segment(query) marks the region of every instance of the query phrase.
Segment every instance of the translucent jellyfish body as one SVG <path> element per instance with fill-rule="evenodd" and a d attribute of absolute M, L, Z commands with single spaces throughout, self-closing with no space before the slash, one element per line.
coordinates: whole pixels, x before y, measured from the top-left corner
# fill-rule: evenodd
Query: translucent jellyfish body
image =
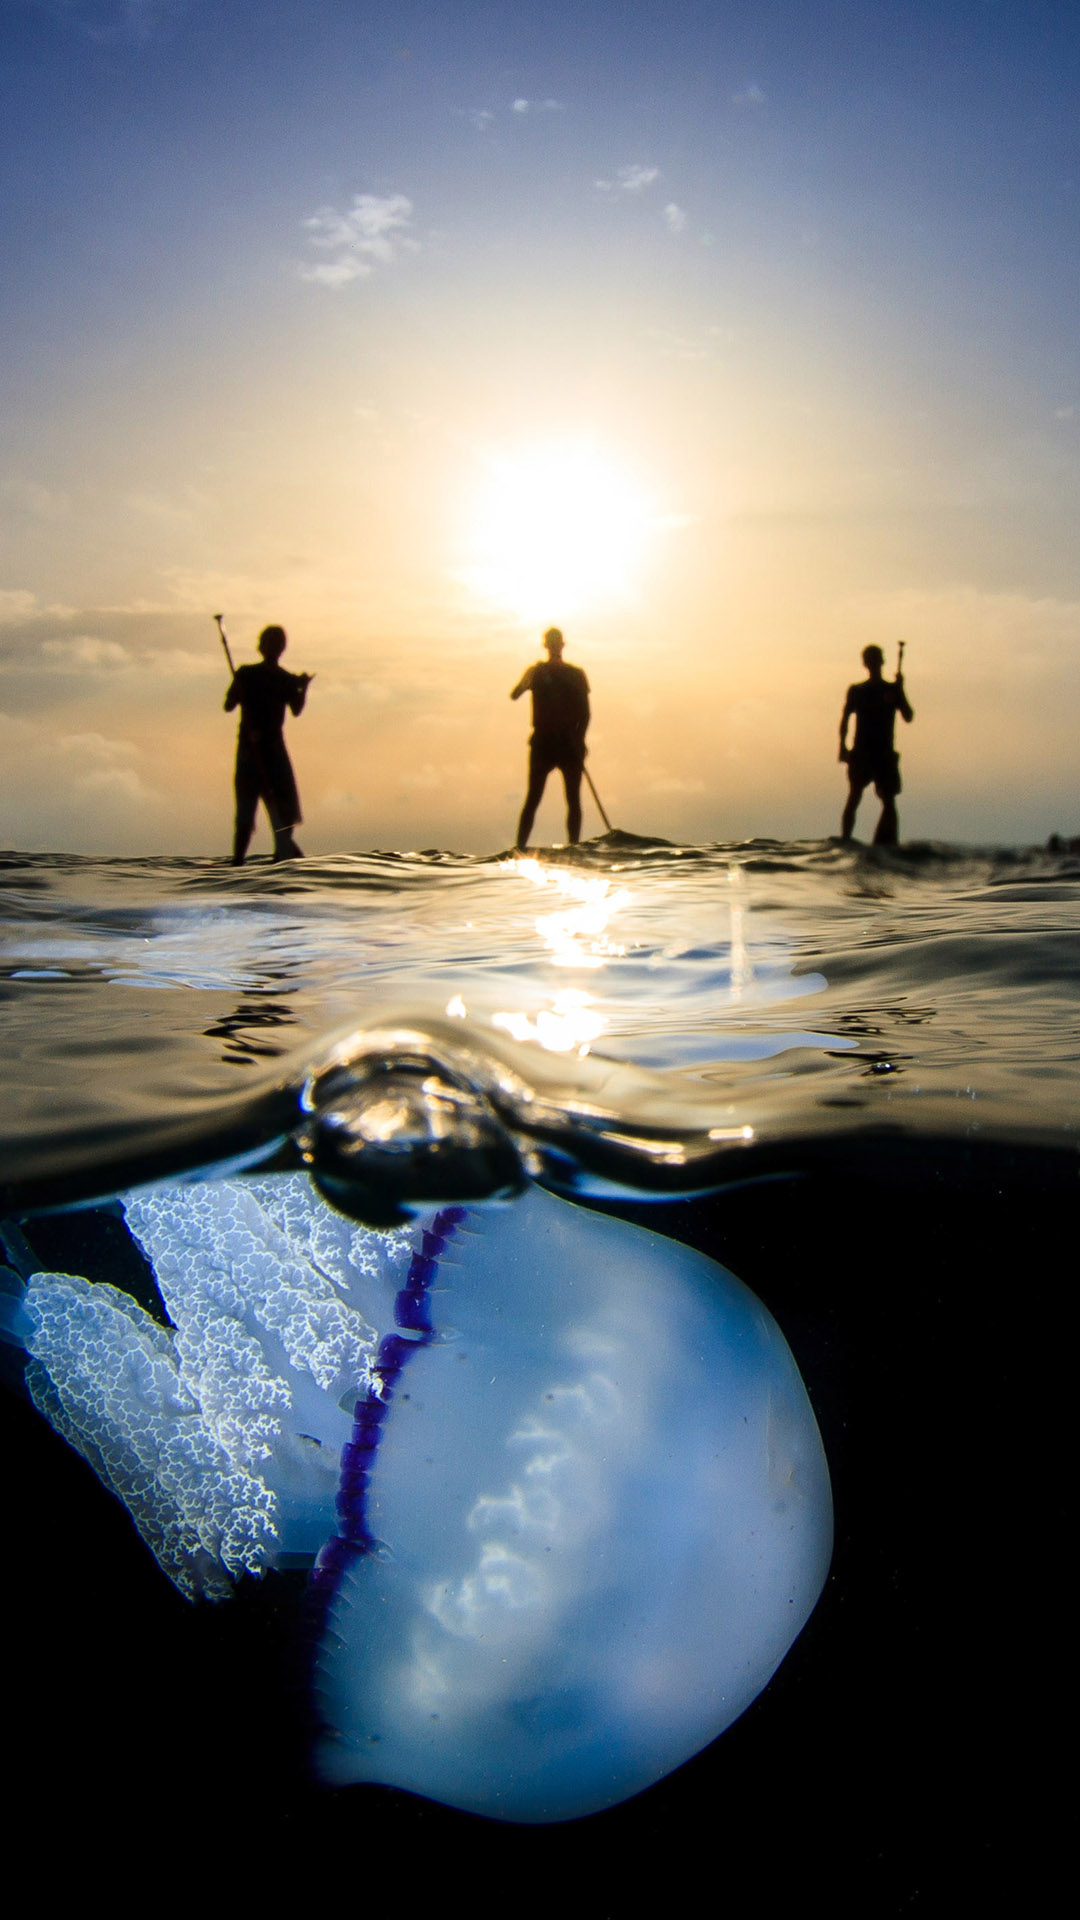
<path fill-rule="evenodd" d="M 31 1389 L 42 1409 L 126 1503 L 166 1571 L 186 1590 L 224 1591 L 239 1570 L 314 1559 L 314 1688 L 322 1731 L 316 1761 L 329 1782 L 382 1782 L 491 1817 L 536 1822 L 584 1816 L 638 1792 L 713 1740 L 761 1691 L 806 1621 L 825 1580 L 831 1548 L 831 1498 L 820 1438 L 795 1362 L 769 1313 L 732 1275 L 688 1248 L 534 1190 L 507 1209 L 451 1209 L 406 1231 L 379 1235 L 336 1216 L 299 1176 L 163 1190 L 128 1201 L 128 1222 L 150 1258 L 174 1329 L 164 1328 L 116 1289 L 58 1275 L 36 1275 L 25 1298 Z"/>

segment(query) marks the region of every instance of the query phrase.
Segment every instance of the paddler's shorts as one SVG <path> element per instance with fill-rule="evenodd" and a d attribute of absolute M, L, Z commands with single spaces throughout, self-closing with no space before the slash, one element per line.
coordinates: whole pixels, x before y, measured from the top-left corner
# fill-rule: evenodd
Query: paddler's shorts
<path fill-rule="evenodd" d="M 244 740 L 238 743 L 234 780 L 237 822 L 253 822 L 259 799 L 264 802 L 275 832 L 301 823 L 302 817 L 295 777 L 283 739 L 278 736 L 260 740 L 257 752 Z"/>
<path fill-rule="evenodd" d="M 878 797 L 883 800 L 894 798 L 902 791 L 900 771 L 899 753 L 893 752 L 887 755 L 868 758 L 851 756 L 847 762 L 848 776 L 851 788 L 861 793 L 867 785 L 872 784 Z"/>

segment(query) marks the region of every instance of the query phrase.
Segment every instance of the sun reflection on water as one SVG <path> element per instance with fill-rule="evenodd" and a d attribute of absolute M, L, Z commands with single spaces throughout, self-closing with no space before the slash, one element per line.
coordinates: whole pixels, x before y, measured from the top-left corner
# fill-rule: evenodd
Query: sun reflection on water
<path fill-rule="evenodd" d="M 576 1049 L 580 1058 L 588 1053 L 591 1043 L 608 1025 L 607 1018 L 593 1010 L 594 996 L 580 989 L 565 989 L 555 995 L 550 1009 L 541 1009 L 533 1019 L 525 1012 L 496 1012 L 492 1017 L 492 1025 L 506 1031 L 517 1041 L 536 1041 L 548 1051 L 567 1052 Z"/>
<path fill-rule="evenodd" d="M 708 1072 L 720 1062 L 766 1059 L 791 1047 L 838 1050 L 851 1043 L 839 1036 L 808 1032 L 770 1011 L 778 1004 L 820 992 L 826 983 L 817 971 L 793 971 L 791 945 L 781 929 L 749 921 L 754 908 L 737 867 L 728 871 L 723 891 L 714 887 L 706 915 L 680 916 L 676 939 L 669 915 L 646 885 L 630 888 L 622 878 L 520 856 L 501 860 L 496 871 L 519 883 L 503 930 L 507 949 L 503 963 L 474 975 L 465 996 L 458 990 L 444 1004 L 447 1017 L 499 1029 L 515 1041 L 581 1059 L 597 1046 L 608 1058 L 630 1060 L 641 1066 Z"/>
<path fill-rule="evenodd" d="M 564 869 L 548 867 L 535 859 L 525 858 L 506 863 L 504 870 L 525 878 L 540 889 L 554 891 L 577 904 L 539 915 L 535 923 L 538 935 L 548 949 L 553 965 L 598 970 L 610 959 L 624 957 L 627 948 L 611 939 L 608 930 L 612 918 L 631 903 L 631 893 L 626 887 L 613 888 L 611 881 L 601 876 L 587 876 Z"/>
<path fill-rule="evenodd" d="M 550 867 L 531 857 L 506 861 L 499 870 L 527 881 L 540 890 L 559 895 L 563 904 L 536 917 L 535 927 L 553 966 L 593 971 L 626 954 L 626 947 L 612 938 L 609 929 L 612 917 L 630 905 L 630 891 L 601 876 L 587 876 L 564 869 Z M 609 1026 L 609 1018 L 597 1010 L 596 996 L 580 987 L 565 987 L 553 994 L 550 1005 L 532 1013 L 524 1009 L 499 1009 L 490 1014 L 491 1024 L 520 1042 L 535 1042 L 550 1052 L 575 1052 L 584 1058 L 594 1040 Z M 467 1018 L 465 1000 L 457 993 L 445 1007 L 448 1017 Z"/>
<path fill-rule="evenodd" d="M 506 862 L 502 870 L 528 881 L 539 890 L 557 894 L 565 904 L 536 917 L 535 927 L 553 966 L 596 971 L 611 959 L 625 956 L 626 946 L 612 939 L 609 929 L 613 917 L 628 906 L 632 896 L 626 887 L 614 887 L 609 879 L 545 865 L 528 857 Z M 592 1042 L 609 1026 L 608 1018 L 596 1010 L 596 996 L 581 988 L 564 988 L 554 994 L 550 1007 L 530 1016 L 526 1011 L 496 1011 L 491 1022 L 519 1040 L 534 1040 L 548 1051 L 588 1053 Z"/>

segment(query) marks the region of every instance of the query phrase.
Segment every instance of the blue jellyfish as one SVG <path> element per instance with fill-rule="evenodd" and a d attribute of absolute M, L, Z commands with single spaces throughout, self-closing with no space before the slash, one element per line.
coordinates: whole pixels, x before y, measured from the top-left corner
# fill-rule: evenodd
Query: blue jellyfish
<path fill-rule="evenodd" d="M 115 1287 L 53 1272 L 32 1277 L 16 1316 L 34 1402 L 127 1507 L 162 1568 L 185 1594 L 225 1597 L 240 1574 L 301 1565 L 311 1568 L 312 1671 L 319 1729 L 316 1766 L 328 1783 L 383 1782 L 479 1814 L 525 1823 L 571 1819 L 617 1803 L 660 1778 L 718 1736 L 764 1688 L 813 1609 L 829 1567 L 832 1521 L 827 1466 L 806 1392 L 780 1330 L 760 1302 L 729 1273 L 693 1250 L 534 1189 L 506 1207 L 448 1207 L 386 1232 L 363 1227 L 331 1210 L 301 1174 L 163 1187 L 126 1198 L 127 1224 L 152 1265 L 169 1325 Z"/>

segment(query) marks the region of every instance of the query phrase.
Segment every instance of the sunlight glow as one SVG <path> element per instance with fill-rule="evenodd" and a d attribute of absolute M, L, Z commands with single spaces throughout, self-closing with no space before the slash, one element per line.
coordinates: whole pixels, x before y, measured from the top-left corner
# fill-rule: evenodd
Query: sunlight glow
<path fill-rule="evenodd" d="M 557 442 L 500 455 L 488 461 L 485 480 L 470 512 L 469 563 L 464 570 L 465 582 L 482 596 L 529 620 L 558 619 L 631 599 L 641 577 L 650 539 L 660 525 L 641 488 L 627 470 L 586 443 Z"/>

